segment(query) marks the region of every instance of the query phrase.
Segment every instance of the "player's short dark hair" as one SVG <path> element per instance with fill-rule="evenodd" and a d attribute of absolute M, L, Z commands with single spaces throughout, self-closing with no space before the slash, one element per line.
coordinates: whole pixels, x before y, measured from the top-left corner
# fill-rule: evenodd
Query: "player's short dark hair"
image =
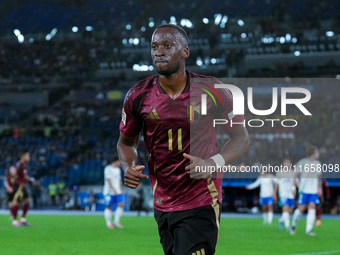
<path fill-rule="evenodd" d="M 116 161 L 119 160 L 118 154 L 113 154 L 111 157 L 110 156 L 108 161 L 111 163 Z"/>
<path fill-rule="evenodd" d="M 317 149 L 317 147 L 313 145 L 309 145 L 308 147 L 307 145 L 305 152 L 307 157 L 309 157 L 313 155 Z"/>
<path fill-rule="evenodd" d="M 29 153 L 29 151 L 25 149 L 23 151 L 22 149 L 19 153 L 20 158 L 21 157 L 28 153 Z"/>
<path fill-rule="evenodd" d="M 188 36 L 185 30 L 180 26 L 173 24 L 163 24 L 159 26 L 155 29 L 155 31 L 160 28 L 171 28 L 175 29 L 182 35 L 185 40 L 185 41 L 188 46 Z"/>

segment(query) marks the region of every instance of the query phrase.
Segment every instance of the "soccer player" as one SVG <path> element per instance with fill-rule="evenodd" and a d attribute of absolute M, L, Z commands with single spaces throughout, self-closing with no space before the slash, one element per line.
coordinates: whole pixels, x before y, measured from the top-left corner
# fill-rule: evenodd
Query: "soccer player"
<path fill-rule="evenodd" d="M 330 190 L 328 183 L 325 179 L 321 179 L 322 185 L 321 183 L 322 188 L 321 189 L 321 193 L 317 194 L 319 195 L 320 203 L 317 207 L 316 212 L 316 221 L 315 226 L 321 226 L 322 207 L 323 202 L 324 204 L 325 199 L 327 199 L 327 203 L 329 201 L 331 197 Z"/>
<path fill-rule="evenodd" d="M 199 101 L 204 92 L 196 86 L 202 86 L 205 90 L 210 83 L 212 89 L 215 84 L 220 83 L 217 79 L 189 72 L 185 67 L 185 60 L 189 55 L 188 38 L 184 29 L 179 26 L 167 24 L 159 26 L 154 32 L 151 41 L 151 56 L 158 74 L 144 79 L 130 89 L 126 96 L 122 112 L 122 120 L 120 126 L 120 138 L 117 145 L 120 161 L 125 174 L 125 185 L 133 189 L 137 187 L 141 179 L 145 179 L 149 177 L 141 172 L 145 166 L 137 164 L 137 149 L 141 131 L 143 132 L 144 140 L 149 153 L 148 168 L 151 183 L 154 196 L 154 213 L 164 254 L 204 254 L 209 255 L 214 254 L 218 236 L 222 180 L 210 171 L 195 171 L 196 167 L 220 167 L 231 163 L 245 153 L 249 145 L 249 135 L 243 124 L 236 124 L 231 127 L 230 121 L 239 122 L 243 121 L 243 115 L 232 115 L 232 96 L 230 91 L 216 88 L 222 107 L 219 117 L 229 120 L 228 124 L 223 126 L 231 138 L 221 152 L 218 146 L 216 132 L 213 124 L 215 105 L 211 97 L 207 99 L 207 113 L 211 113 L 204 116 L 200 115 Z"/>
<path fill-rule="evenodd" d="M 104 211 L 104 217 L 108 228 L 111 229 L 115 226 L 119 228 L 123 228 L 122 224 L 120 223 L 120 219 L 123 214 L 124 210 L 124 205 L 122 183 L 121 176 L 120 163 L 117 155 L 114 155 L 111 161 L 112 163 L 105 167 L 104 172 L 104 178 L 105 178 L 103 194 L 104 196 L 106 207 Z M 113 225 L 111 220 L 112 216 L 112 205 L 116 203 L 117 207 L 115 214 Z"/>
<path fill-rule="evenodd" d="M 290 221 L 289 216 L 293 209 L 295 205 L 295 201 L 296 189 L 294 183 L 294 173 L 291 169 L 291 160 L 287 158 L 283 160 L 283 167 L 280 172 L 276 174 L 277 182 L 274 189 L 274 201 L 277 202 L 277 195 L 279 191 L 279 197 L 282 208 L 282 215 L 279 220 L 279 229 L 282 230 L 284 224 L 287 231 L 290 230 Z"/>
<path fill-rule="evenodd" d="M 245 187 L 248 191 L 249 190 L 256 188 L 260 186 L 260 204 L 262 208 L 263 223 L 266 224 L 271 224 L 273 219 L 273 204 L 274 186 L 276 181 L 274 176 L 272 174 L 268 174 L 266 171 L 262 171 L 260 176 L 259 176 L 255 182 L 250 184 Z"/>
<path fill-rule="evenodd" d="M 19 202 L 14 199 L 15 191 L 15 184 L 17 176 L 17 172 L 15 167 L 13 166 L 12 165 L 9 169 L 9 173 L 7 175 L 4 183 L 7 190 L 7 199 L 11 213 L 12 217 L 12 225 L 16 227 L 17 227 L 21 225 L 17 220 L 18 203 Z"/>
<path fill-rule="evenodd" d="M 26 182 L 33 180 L 28 176 L 28 172 L 26 164 L 30 161 L 30 157 L 29 152 L 25 151 L 23 151 L 20 156 L 20 160 L 17 164 L 16 168 L 17 172 L 17 177 L 16 182 L 17 188 L 15 192 L 14 199 L 20 204 L 21 201 L 25 201 L 22 209 L 23 213 L 19 223 L 25 226 L 30 226 L 30 222 L 29 224 L 26 219 L 26 215 L 29 209 L 30 201 L 26 188 Z M 19 208 L 19 206 L 18 205 L 15 209 L 15 213 L 16 215 Z"/>
<path fill-rule="evenodd" d="M 316 147 L 311 145 L 306 148 L 306 158 L 301 159 L 296 165 L 296 169 L 297 173 L 295 175 L 294 182 L 299 189 L 298 208 L 294 211 L 291 230 L 290 231 L 291 235 L 295 234 L 296 225 L 301 214 L 308 208 L 307 220 L 305 233 L 308 235 L 314 236 L 315 234 L 312 230 L 316 216 L 316 206 L 319 202 L 318 194 L 321 188 L 321 172 L 316 171 L 317 167 L 321 165 L 320 161 L 316 160 L 319 158 L 319 152 Z M 300 183 L 297 183 L 297 178 L 300 173 Z"/>

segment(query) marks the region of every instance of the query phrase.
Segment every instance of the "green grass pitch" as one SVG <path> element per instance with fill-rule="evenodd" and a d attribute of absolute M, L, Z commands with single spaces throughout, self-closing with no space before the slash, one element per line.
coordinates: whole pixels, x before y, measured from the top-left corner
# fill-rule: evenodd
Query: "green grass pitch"
<path fill-rule="evenodd" d="M 95 216 L 53 216 L 31 215 L 27 217 L 33 226 L 16 228 L 12 227 L 9 215 L 0 215 L 0 255 L 7 255 L 92 255 L 96 254 L 105 255 L 111 255 L 115 254 L 122 255 L 158 255 L 163 254 L 159 240 L 155 220 L 151 217 L 123 217 L 121 221 L 124 226 L 122 230 L 116 228 L 112 230 L 107 229 L 103 217 Z M 302 254 L 340 254 L 340 220 L 322 220 L 322 227 L 315 227 L 314 231 L 318 234 L 314 237 L 304 235 L 305 220 L 300 220 L 295 236 L 290 236 L 288 232 L 278 230 L 276 218 L 271 225 L 262 225 L 262 219 L 221 218 L 220 239 L 217 245 L 216 255 L 230 254 L 234 255 L 243 254 L 251 255 Z"/>

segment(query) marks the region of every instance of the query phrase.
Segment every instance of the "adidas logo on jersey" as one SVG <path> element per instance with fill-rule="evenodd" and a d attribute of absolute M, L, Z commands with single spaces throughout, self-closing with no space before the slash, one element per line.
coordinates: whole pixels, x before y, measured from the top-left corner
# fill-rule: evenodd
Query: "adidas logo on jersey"
<path fill-rule="evenodd" d="M 152 111 L 152 113 L 151 111 L 147 117 L 149 119 L 160 119 L 159 115 L 158 114 L 154 108 Z"/>

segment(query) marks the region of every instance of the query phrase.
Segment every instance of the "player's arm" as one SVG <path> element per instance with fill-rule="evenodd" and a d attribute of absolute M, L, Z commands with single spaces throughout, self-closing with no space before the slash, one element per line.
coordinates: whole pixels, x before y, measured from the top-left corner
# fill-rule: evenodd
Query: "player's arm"
<path fill-rule="evenodd" d="M 274 187 L 274 194 L 273 198 L 276 203 L 278 200 L 278 183 L 276 183 Z"/>
<path fill-rule="evenodd" d="M 319 175 L 318 178 L 318 196 L 321 198 L 323 198 L 323 194 L 322 183 L 321 175 Z"/>
<path fill-rule="evenodd" d="M 123 192 L 123 184 L 121 180 L 120 182 L 120 187 L 122 194 Z"/>
<path fill-rule="evenodd" d="M 6 177 L 4 184 L 8 192 L 10 193 L 14 191 L 13 189 L 9 184 L 7 179 Z"/>
<path fill-rule="evenodd" d="M 110 187 L 114 193 L 114 195 L 117 195 L 117 192 L 114 188 L 110 179 L 106 179 Z"/>
<path fill-rule="evenodd" d="M 138 186 L 140 179 L 148 179 L 148 176 L 141 173 L 145 166 L 140 165 L 136 165 L 138 160 L 137 148 L 139 141 L 139 134 L 131 137 L 126 136 L 121 133 L 117 145 L 117 149 L 121 165 L 124 171 L 125 186 L 135 189 Z"/>
<path fill-rule="evenodd" d="M 204 160 L 200 158 L 186 154 L 186 153 L 183 154 L 185 158 L 189 159 L 193 164 L 188 165 L 185 169 L 190 175 L 193 178 L 201 179 L 213 177 L 211 173 L 207 172 L 203 173 L 204 172 L 196 172 L 196 166 L 207 166 L 222 167 L 231 163 L 235 161 L 243 155 L 247 150 L 249 146 L 250 141 L 248 131 L 243 125 L 240 125 L 235 128 L 227 132 L 230 138 L 230 139 L 225 145 L 223 149 L 220 153 L 216 155 L 211 158 Z"/>
<path fill-rule="evenodd" d="M 261 182 L 261 179 L 260 178 L 256 178 L 258 179 L 254 182 L 246 186 L 245 188 L 248 190 L 254 189 L 260 186 Z"/>

